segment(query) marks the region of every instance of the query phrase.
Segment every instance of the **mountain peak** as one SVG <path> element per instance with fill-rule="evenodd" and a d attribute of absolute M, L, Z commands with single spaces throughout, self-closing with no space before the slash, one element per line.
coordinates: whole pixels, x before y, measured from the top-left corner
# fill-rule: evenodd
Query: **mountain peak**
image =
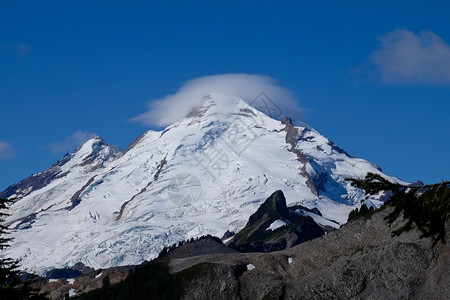
<path fill-rule="evenodd" d="M 211 131 L 218 132 L 234 131 L 235 133 L 245 131 L 252 128 L 263 128 L 270 131 L 275 130 L 279 130 L 283 127 L 280 121 L 273 118 L 264 111 L 261 111 L 253 105 L 238 97 L 230 95 L 217 93 L 210 93 L 204 95 L 202 99 L 198 105 L 190 109 L 189 113 L 182 119 L 163 130 L 163 134 L 175 127 L 181 126 L 183 128 L 192 125 L 196 126 L 198 125 L 202 128 L 209 128 Z"/>
<path fill-rule="evenodd" d="M 270 214 L 264 215 L 267 222 L 258 228 L 264 233 L 280 222 L 295 223 L 288 207 L 299 205 L 312 209 L 319 209 L 325 219 L 345 223 L 349 212 L 359 205 L 365 194 L 351 185 L 345 178 L 363 178 L 367 172 L 380 173 L 375 166 L 364 160 L 350 157 L 335 147 L 328 139 L 306 126 L 294 126 L 287 117 L 283 123 L 264 113 L 263 105 L 245 102 L 242 98 L 216 93 L 199 95 L 196 107 L 185 117 L 161 131 L 148 131 L 131 144 L 125 153 L 95 135 L 75 151 L 48 169 L 12 187 L 6 194 L 21 197 L 11 208 L 9 221 L 17 230 L 15 234 L 14 257 L 21 259 L 26 267 L 37 271 L 57 267 L 64 267 L 74 260 L 100 268 L 122 264 L 134 264 L 153 258 L 165 245 L 207 234 L 220 235 L 227 230 L 239 232 L 268 195 L 272 195 L 264 206 Z M 174 112 L 189 111 L 178 107 L 173 107 Z M 67 228 L 67 222 L 78 225 Z M 34 248 L 37 240 L 42 247 Z M 80 242 L 79 236 L 86 237 Z"/>
<path fill-rule="evenodd" d="M 116 146 L 111 145 L 98 135 L 95 135 L 81 146 L 74 151 L 73 155 L 73 159 L 77 165 L 84 166 L 91 164 L 97 161 L 96 165 L 100 164 L 103 165 L 104 163 L 113 159 L 120 155 L 124 151 Z M 95 165 L 91 167 L 96 167 Z"/>
<path fill-rule="evenodd" d="M 238 112 L 242 109 L 252 109 L 252 107 L 239 97 L 224 94 L 214 93 L 210 93 L 204 95 L 199 105 L 192 108 L 186 117 L 195 117 L 214 114 L 221 114 L 223 115 L 234 114 Z"/>
<path fill-rule="evenodd" d="M 284 195 L 282 191 L 281 190 L 277 190 L 261 205 L 259 209 L 254 215 L 257 220 L 262 219 L 258 216 L 258 212 L 264 213 L 268 213 L 270 215 L 274 215 L 274 216 L 286 219 L 289 217 L 289 212 L 286 204 L 286 200 Z M 250 223 L 252 220 L 253 215 L 250 219 Z"/>
<path fill-rule="evenodd" d="M 212 95 L 211 94 L 208 94 L 204 95 L 199 105 L 195 106 L 190 110 L 186 116 L 186 118 L 194 118 L 203 117 L 207 110 L 212 106 L 213 106 L 217 105 L 216 101 Z"/>
<path fill-rule="evenodd" d="M 108 144 L 104 139 L 97 135 L 95 135 L 78 148 L 71 154 L 67 154 L 49 168 L 36 174 L 34 174 L 9 187 L 0 193 L 0 198 L 23 197 L 35 191 L 43 188 L 55 180 L 65 177 L 76 168 L 82 167 L 84 172 L 88 173 L 101 167 L 119 156 L 123 151 L 119 147 Z"/>
<path fill-rule="evenodd" d="M 90 139 L 87 140 L 81 145 L 77 148 L 75 149 L 74 153 L 78 152 L 82 149 L 84 148 L 86 149 L 93 148 L 91 147 L 95 144 L 109 145 L 101 136 L 97 135 L 93 135 Z"/>

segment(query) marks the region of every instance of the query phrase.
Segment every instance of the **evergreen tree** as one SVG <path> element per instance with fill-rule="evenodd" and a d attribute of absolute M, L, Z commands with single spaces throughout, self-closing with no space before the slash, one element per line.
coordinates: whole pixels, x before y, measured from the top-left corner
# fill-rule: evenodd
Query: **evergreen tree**
<path fill-rule="evenodd" d="M 37 291 L 30 287 L 31 280 L 22 280 L 24 273 L 19 270 L 19 261 L 10 258 L 4 257 L 2 252 L 10 246 L 9 243 L 12 239 L 5 236 L 8 234 L 8 228 L 3 224 L 8 214 L 4 212 L 13 200 L 11 199 L 0 199 L 0 266 L 0 300 L 6 299 L 10 300 L 15 299 L 46 299 L 46 297 L 42 295 L 38 295 Z"/>
<path fill-rule="evenodd" d="M 110 286 L 110 280 L 109 275 L 107 275 L 103 278 L 102 283 L 102 288 L 104 289 L 108 289 Z"/>
<path fill-rule="evenodd" d="M 364 179 L 347 179 L 354 186 L 363 189 L 368 197 L 376 194 L 382 191 L 389 191 L 392 195 L 386 204 L 393 206 L 393 210 L 386 218 L 391 225 L 401 214 L 406 222 L 400 227 L 393 231 L 392 235 L 399 235 L 403 232 L 412 230 L 413 223 L 421 232 L 423 237 L 427 237 L 432 239 L 434 245 L 439 241 L 445 243 L 446 229 L 446 223 L 450 218 L 450 181 L 426 185 L 410 185 L 406 186 L 390 182 L 378 174 L 368 173 Z M 354 218 L 358 213 L 352 211 L 348 217 Z M 358 215 L 360 215 L 363 208 L 362 206 Z"/>

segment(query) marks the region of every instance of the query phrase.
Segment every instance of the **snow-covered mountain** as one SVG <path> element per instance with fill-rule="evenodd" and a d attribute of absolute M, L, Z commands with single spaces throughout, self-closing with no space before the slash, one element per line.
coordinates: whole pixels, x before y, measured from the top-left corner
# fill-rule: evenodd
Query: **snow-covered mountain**
<path fill-rule="evenodd" d="M 348 214 L 364 197 L 363 192 L 353 187 L 344 179 L 348 177 L 362 178 L 369 172 L 382 174 L 379 167 L 362 159 L 352 157 L 332 142 L 307 125 L 294 126 L 287 117 L 282 121 L 275 120 L 236 97 L 211 93 L 183 119 L 160 131 L 147 131 L 124 151 L 110 145 L 99 137 L 95 137 L 48 169 L 13 185 L 1 193 L 0 197 L 19 197 L 9 211 L 11 215 L 7 221 L 14 230 L 11 236 L 14 240 L 8 256 L 22 259 L 22 266 L 39 273 L 52 268 L 72 265 L 78 262 L 97 268 L 137 263 L 154 258 L 163 247 L 181 240 L 208 234 L 222 236 L 225 231 L 238 231 L 244 227 L 250 215 L 276 190 L 282 190 L 289 206 L 298 204 L 310 208 L 317 208 L 322 212 L 323 218 L 316 218 L 316 222 L 324 221 L 326 225 L 346 222 Z M 372 205 L 380 206 L 382 198 L 367 200 Z M 382 175 L 394 181 L 398 179 Z"/>

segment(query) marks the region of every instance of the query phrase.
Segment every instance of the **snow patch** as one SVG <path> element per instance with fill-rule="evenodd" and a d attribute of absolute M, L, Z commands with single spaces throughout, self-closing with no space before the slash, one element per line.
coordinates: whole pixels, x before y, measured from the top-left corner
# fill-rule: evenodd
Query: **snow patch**
<path fill-rule="evenodd" d="M 277 229 L 283 226 L 287 225 L 288 224 L 284 221 L 279 219 L 277 220 L 276 220 L 265 230 L 272 230 L 272 231 Z"/>
<path fill-rule="evenodd" d="M 318 215 L 304 210 L 298 209 L 295 212 L 300 215 L 306 216 L 310 216 L 317 224 L 325 226 L 329 226 L 337 229 L 338 228 L 340 227 L 340 224 L 336 223 Z"/>
<path fill-rule="evenodd" d="M 76 290 L 72 288 L 72 289 L 69 290 L 69 297 L 72 297 L 77 295 L 75 291 Z"/>
<path fill-rule="evenodd" d="M 255 266 L 252 264 L 247 264 L 247 270 L 250 271 L 255 269 Z"/>
<path fill-rule="evenodd" d="M 234 236 L 232 236 L 223 240 L 222 241 L 223 244 L 226 244 L 234 238 Z"/>

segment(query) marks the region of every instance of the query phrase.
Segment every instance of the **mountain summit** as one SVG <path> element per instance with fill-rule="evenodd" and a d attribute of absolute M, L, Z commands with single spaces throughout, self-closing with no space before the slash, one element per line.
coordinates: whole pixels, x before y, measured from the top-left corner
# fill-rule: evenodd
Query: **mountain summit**
<path fill-rule="evenodd" d="M 94 136 L 81 146 L 75 150 L 73 154 L 67 154 L 60 160 L 44 171 L 34 174 L 19 182 L 10 186 L 2 192 L 0 192 L 0 198 L 23 198 L 31 193 L 47 186 L 58 179 L 63 178 L 68 179 L 83 174 L 87 174 L 98 168 L 102 168 L 111 161 L 118 157 L 123 151 L 118 147 L 110 145 L 103 139 L 99 136 Z"/>
<path fill-rule="evenodd" d="M 318 207 L 325 220 L 333 220 L 341 224 L 345 223 L 349 212 L 359 205 L 365 194 L 344 179 L 350 177 L 362 178 L 369 172 L 380 174 L 392 182 L 398 179 L 384 175 L 379 167 L 362 159 L 352 157 L 332 142 L 307 125 L 296 126 L 287 118 L 281 121 L 272 118 L 274 110 L 264 110 L 264 105 L 248 104 L 240 98 L 218 94 L 209 94 L 204 96 L 199 106 L 193 108 L 186 117 L 160 131 L 147 131 L 124 151 L 110 145 L 100 138 L 95 137 L 48 169 L 7 188 L 0 196 L 19 198 L 10 209 L 8 223 L 14 230 L 11 236 L 15 241 L 8 256 L 22 259 L 22 265 L 31 270 L 41 273 L 51 268 L 68 266 L 80 262 L 96 268 L 138 263 L 155 257 L 163 247 L 179 241 L 208 234 L 222 236 L 225 231 L 238 231 L 244 227 L 250 215 L 276 190 L 283 190 L 288 206 L 299 205 L 312 209 Z M 381 196 L 365 200 L 370 205 L 380 206 L 382 200 Z"/>

